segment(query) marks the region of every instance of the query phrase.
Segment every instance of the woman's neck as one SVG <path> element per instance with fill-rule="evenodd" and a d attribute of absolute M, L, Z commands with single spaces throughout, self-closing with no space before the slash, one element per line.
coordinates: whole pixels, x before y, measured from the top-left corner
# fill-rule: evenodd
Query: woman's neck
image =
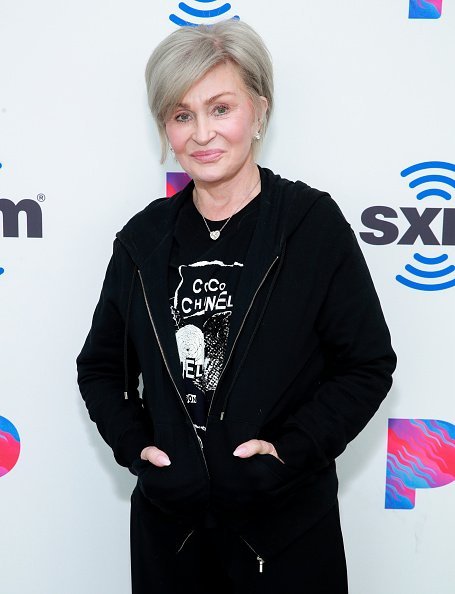
<path fill-rule="evenodd" d="M 261 188 L 259 172 L 257 165 L 253 162 L 251 166 L 244 171 L 240 172 L 233 178 L 219 183 L 215 183 L 195 181 L 195 188 L 193 192 L 193 199 L 196 206 L 203 216 L 208 219 L 213 221 L 226 219 L 245 206 L 260 192 Z"/>

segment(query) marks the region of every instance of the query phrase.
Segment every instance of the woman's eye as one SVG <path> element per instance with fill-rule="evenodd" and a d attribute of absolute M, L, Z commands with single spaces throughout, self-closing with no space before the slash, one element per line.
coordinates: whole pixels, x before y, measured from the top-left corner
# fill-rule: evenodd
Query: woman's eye
<path fill-rule="evenodd" d="M 217 116 L 218 115 L 226 115 L 229 110 L 228 106 L 224 105 L 218 105 L 220 106 L 216 106 L 215 111 Z"/>
<path fill-rule="evenodd" d="M 176 121 L 183 122 L 187 122 L 189 119 L 189 114 L 187 113 L 180 113 L 175 117 Z"/>

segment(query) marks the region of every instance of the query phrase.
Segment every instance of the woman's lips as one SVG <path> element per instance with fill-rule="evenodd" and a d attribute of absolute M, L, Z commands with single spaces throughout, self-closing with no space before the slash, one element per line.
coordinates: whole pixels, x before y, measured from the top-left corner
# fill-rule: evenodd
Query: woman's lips
<path fill-rule="evenodd" d="M 222 155 L 224 151 L 218 150 L 211 150 L 209 151 L 197 151 L 191 154 L 192 157 L 197 160 L 201 162 L 210 162 L 215 161 Z"/>

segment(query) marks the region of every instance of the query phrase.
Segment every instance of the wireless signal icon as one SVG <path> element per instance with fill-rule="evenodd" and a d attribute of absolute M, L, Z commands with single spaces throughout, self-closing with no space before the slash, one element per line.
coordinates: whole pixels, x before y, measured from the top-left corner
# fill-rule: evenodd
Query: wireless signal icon
<path fill-rule="evenodd" d="M 438 291 L 447 289 L 455 286 L 455 265 L 447 264 L 448 254 L 441 254 L 434 257 L 429 257 L 415 252 L 413 256 L 415 262 L 406 265 L 405 270 L 413 277 L 409 278 L 400 274 L 395 279 L 403 285 L 416 290 L 425 291 Z M 428 161 L 413 165 L 401 171 L 401 176 L 405 178 L 417 172 L 424 174 L 414 178 L 408 183 L 411 189 L 417 188 L 418 192 L 416 197 L 419 201 L 434 197 L 450 202 L 455 186 L 455 180 L 453 175 L 447 175 L 447 172 L 455 172 L 455 164 L 442 161 Z M 444 245 L 453 245 L 452 233 L 450 231 L 450 221 L 455 220 L 452 216 L 452 209 L 443 209 L 444 217 L 443 241 Z M 442 209 L 427 209 L 437 212 Z M 421 216 L 420 220 L 424 220 L 424 212 Z M 434 187 L 439 185 L 444 187 Z"/>
<path fill-rule="evenodd" d="M 193 6 L 181 1 L 178 6 L 183 15 L 172 14 L 168 17 L 173 23 L 179 26 L 196 26 L 204 23 L 207 24 L 213 24 L 210 19 L 221 17 L 230 18 L 234 20 L 239 20 L 239 15 L 229 16 L 228 15 L 231 11 L 231 4 L 225 3 L 220 5 L 219 0 L 194 0 L 197 4 Z M 202 3 L 208 8 L 204 9 L 196 7 Z M 214 3 L 219 5 L 217 6 L 213 6 Z M 210 22 L 206 22 L 208 18 Z"/>
<path fill-rule="evenodd" d="M 439 161 L 429 161 L 416 164 L 403 170 L 401 173 L 401 177 L 406 177 L 411 174 L 420 171 L 431 169 L 441 169 L 447 171 L 455 172 L 455 164 Z M 413 189 L 423 184 L 436 182 L 442 184 L 451 188 L 455 188 L 455 179 L 446 175 L 431 173 L 414 179 L 409 183 L 409 187 Z M 440 197 L 446 200 L 450 200 L 452 198 L 452 194 L 445 189 L 435 188 L 433 187 L 419 192 L 416 197 L 418 200 L 422 200 L 428 197 L 433 196 Z"/>
<path fill-rule="evenodd" d="M 435 258 L 426 257 L 418 253 L 414 253 L 414 258 L 419 264 L 423 264 L 426 268 L 417 268 L 411 264 L 405 265 L 405 270 L 416 277 L 418 280 L 409 279 L 401 275 L 396 275 L 396 280 L 407 287 L 418 290 L 427 291 L 437 291 L 447 289 L 455 286 L 455 277 L 454 273 L 455 269 L 455 265 L 448 265 L 442 268 L 434 269 L 434 266 L 440 265 L 448 260 L 448 254 L 443 254 Z M 442 280 L 447 277 L 452 277 L 442 282 L 426 282 L 432 279 Z"/>

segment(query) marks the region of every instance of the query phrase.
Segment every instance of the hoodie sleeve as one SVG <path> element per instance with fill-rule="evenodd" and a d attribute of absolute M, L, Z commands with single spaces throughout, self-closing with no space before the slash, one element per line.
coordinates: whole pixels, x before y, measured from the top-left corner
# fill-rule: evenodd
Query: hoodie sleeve
<path fill-rule="evenodd" d="M 116 460 L 122 466 L 131 467 L 132 461 L 140 457 L 140 452 L 145 446 L 153 444 L 153 432 L 138 391 L 140 368 L 134 347 L 129 339 L 125 342 L 125 321 L 130 291 L 135 281 L 135 271 L 133 263 L 119 241 L 115 238 L 113 253 L 108 265 L 99 300 L 94 313 L 91 327 L 81 352 L 76 360 L 80 392 L 88 410 L 91 420 L 95 422 L 102 437 L 112 449 Z M 125 372 L 125 355 L 127 360 L 127 380 Z M 129 395 L 125 399 L 125 390 Z"/>
<path fill-rule="evenodd" d="M 391 344 L 390 334 L 366 262 L 350 224 L 346 224 L 338 236 L 335 252 L 332 256 L 336 263 L 317 321 L 317 331 L 327 363 L 324 376 L 316 385 L 313 396 L 288 416 L 273 442 L 279 456 L 285 463 L 312 473 L 328 465 L 343 452 L 347 445 L 365 426 L 372 417 L 392 386 L 392 374 L 396 366 L 396 356 Z"/>

